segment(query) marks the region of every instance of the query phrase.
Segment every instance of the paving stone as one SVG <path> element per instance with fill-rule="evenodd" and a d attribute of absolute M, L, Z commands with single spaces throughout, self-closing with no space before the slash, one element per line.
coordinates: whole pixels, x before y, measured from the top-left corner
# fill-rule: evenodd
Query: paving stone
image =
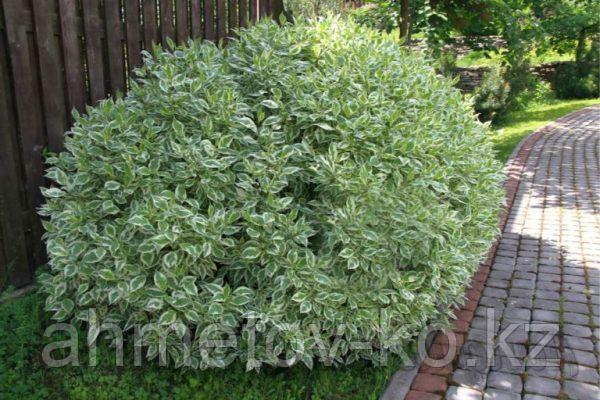
<path fill-rule="evenodd" d="M 483 399 L 486 400 L 521 400 L 520 394 L 494 389 L 486 389 Z"/>
<path fill-rule="evenodd" d="M 541 273 L 547 274 L 551 274 L 559 276 L 562 274 L 562 269 L 558 266 L 551 266 L 544 263 L 544 261 L 540 260 L 540 264 L 539 271 Z"/>
<path fill-rule="evenodd" d="M 468 333 L 468 340 L 484 343 L 488 343 L 488 333 L 486 330 L 480 329 L 470 329 Z"/>
<path fill-rule="evenodd" d="M 457 368 L 462 369 L 467 369 L 476 371 L 480 372 L 487 371 L 489 362 L 488 362 L 486 353 L 478 354 L 469 354 L 460 352 L 461 354 L 458 359 Z"/>
<path fill-rule="evenodd" d="M 543 340 L 546 346 L 559 347 L 560 343 L 559 339 L 558 332 L 554 333 L 542 332 L 530 332 L 529 337 L 529 342 L 528 342 L 530 346 L 535 346 L 542 343 Z M 547 335 L 551 336 L 548 340 Z"/>
<path fill-rule="evenodd" d="M 584 285 L 566 282 L 567 283 L 563 282 L 562 289 L 563 287 L 563 291 L 572 292 L 574 292 L 578 294 L 584 293 L 586 289 L 586 286 Z"/>
<path fill-rule="evenodd" d="M 563 343 L 564 347 L 570 349 L 574 349 L 586 351 L 594 351 L 593 343 L 590 339 L 577 337 L 573 336 L 568 336 L 564 335 L 563 338 Z"/>
<path fill-rule="evenodd" d="M 513 279 L 512 283 L 512 287 L 514 288 L 533 289 L 534 289 L 536 285 L 534 280 L 517 279 Z"/>
<path fill-rule="evenodd" d="M 558 301 L 560 297 L 559 293 L 555 291 L 541 290 L 536 290 L 535 293 L 536 299 L 540 299 L 553 300 Z"/>
<path fill-rule="evenodd" d="M 475 316 L 471 322 L 470 327 L 472 329 L 486 330 L 489 324 L 493 324 L 495 325 L 493 320 L 488 322 L 487 318 L 485 317 L 479 316 Z"/>
<path fill-rule="evenodd" d="M 504 320 L 515 321 L 522 321 L 529 322 L 531 317 L 531 311 L 525 308 L 521 308 L 507 307 L 504 311 Z"/>
<path fill-rule="evenodd" d="M 570 364 L 568 363 L 563 365 L 563 376 L 567 379 L 579 382 L 582 382 L 594 384 L 598 385 L 600 381 L 600 377 L 596 369 L 575 364 Z"/>
<path fill-rule="evenodd" d="M 443 398 L 439 395 L 427 392 L 418 391 L 414 390 L 410 390 L 407 394 L 404 400 L 440 400 Z"/>
<path fill-rule="evenodd" d="M 560 309 L 560 304 L 558 301 L 554 301 L 541 299 L 536 299 L 533 303 L 534 307 L 540 309 L 554 311 L 559 311 Z"/>
<path fill-rule="evenodd" d="M 513 278 L 517 279 L 521 279 L 531 281 L 535 281 L 537 276 L 537 274 L 529 272 L 525 272 L 521 270 L 519 270 L 514 272 L 513 277 Z"/>
<path fill-rule="evenodd" d="M 538 281 L 552 282 L 556 282 L 557 283 L 561 282 L 561 275 L 559 274 L 545 273 L 538 273 L 537 276 Z"/>
<path fill-rule="evenodd" d="M 514 374 L 523 374 L 525 371 L 525 364 L 523 360 L 501 356 L 496 355 L 494 358 L 493 364 L 490 369 L 494 371 L 509 373 Z"/>
<path fill-rule="evenodd" d="M 483 295 L 488 297 L 501 299 L 505 299 L 509 296 L 506 290 L 492 287 L 486 287 L 483 292 Z"/>
<path fill-rule="evenodd" d="M 510 285 L 510 281 L 505 279 L 501 279 L 489 278 L 486 282 L 486 286 L 491 287 L 493 287 L 503 289 L 507 289 Z"/>
<path fill-rule="evenodd" d="M 505 307 L 503 299 L 486 296 L 485 295 L 480 298 L 479 304 L 485 306 L 493 308 L 499 311 L 503 310 Z"/>
<path fill-rule="evenodd" d="M 528 332 L 524 328 L 523 324 L 519 323 L 515 323 L 519 326 L 516 329 L 508 331 L 509 328 L 506 329 L 506 335 L 501 337 L 505 338 L 506 343 L 513 344 L 528 344 Z"/>
<path fill-rule="evenodd" d="M 506 301 L 506 307 L 521 308 L 527 308 L 529 309 L 533 308 L 533 297 L 509 297 Z"/>
<path fill-rule="evenodd" d="M 493 269 L 490 273 L 488 280 L 491 278 L 491 279 L 504 280 L 509 280 L 511 279 L 513 274 L 511 270 L 511 272 Z"/>
<path fill-rule="evenodd" d="M 484 388 L 487 380 L 487 376 L 477 371 L 471 370 L 458 369 L 454 373 L 452 377 L 452 382 L 458 386 L 471 388 L 476 389 L 480 391 Z"/>
<path fill-rule="evenodd" d="M 521 393 L 523 388 L 522 378 L 519 375 L 500 372 L 496 372 L 492 371 L 489 375 L 487 381 L 487 385 L 492 388 L 499 389 L 505 391 L 517 393 Z"/>
<path fill-rule="evenodd" d="M 523 398 L 523 400 L 556 400 L 549 397 L 533 394 L 526 394 Z"/>
<path fill-rule="evenodd" d="M 567 275 L 566 274 L 563 278 L 563 281 L 568 283 L 585 284 L 586 282 L 585 276 Z"/>
<path fill-rule="evenodd" d="M 557 397 L 560 392 L 561 388 L 560 382 L 556 380 L 549 379 L 536 376 L 528 376 L 525 380 L 525 392 L 530 393 L 543 395 L 553 397 L 551 396 Z"/>
<path fill-rule="evenodd" d="M 588 325 L 590 320 L 590 316 L 588 315 L 575 313 L 571 312 L 566 312 L 568 313 L 563 313 L 563 314 L 562 318 L 564 323 L 568 324 L 581 325 Z"/>
<path fill-rule="evenodd" d="M 528 376 L 535 376 L 547 378 L 555 380 L 559 380 L 562 375 L 560 366 L 526 366 L 525 371 Z"/>
<path fill-rule="evenodd" d="M 560 320 L 560 316 L 559 312 L 546 310 L 536 309 L 534 309 L 532 315 L 532 322 L 545 322 L 558 323 Z"/>
<path fill-rule="evenodd" d="M 580 325 L 564 324 L 561 329 L 564 334 L 567 335 L 585 338 L 590 338 L 592 335 L 592 331 L 589 327 Z"/>
<path fill-rule="evenodd" d="M 589 312 L 588 305 L 584 303 L 565 301 L 563 303 L 563 310 L 566 312 L 571 312 L 583 314 L 587 314 Z"/>
<path fill-rule="evenodd" d="M 600 389 L 597 385 L 593 385 L 585 383 L 566 380 L 563 385 L 563 389 L 564 393 L 568 399 L 577 400 L 598 400 L 600 397 Z"/>
<path fill-rule="evenodd" d="M 496 354 L 501 356 L 512 357 L 516 357 L 520 359 L 525 359 L 528 353 L 526 345 L 521 344 L 513 343 L 507 343 L 501 346 L 499 344 L 496 348 Z"/>
<path fill-rule="evenodd" d="M 541 281 L 537 283 L 536 287 L 540 290 L 559 291 L 561 287 L 560 283 L 543 281 Z"/>
<path fill-rule="evenodd" d="M 582 303 L 587 304 L 588 300 L 586 295 L 580 292 L 565 291 L 563 294 L 565 301 L 569 301 Z"/>
<path fill-rule="evenodd" d="M 452 386 L 447 391 L 445 399 L 448 400 L 480 400 L 483 398 L 482 393 L 473 389 L 468 388 L 464 387 Z"/>

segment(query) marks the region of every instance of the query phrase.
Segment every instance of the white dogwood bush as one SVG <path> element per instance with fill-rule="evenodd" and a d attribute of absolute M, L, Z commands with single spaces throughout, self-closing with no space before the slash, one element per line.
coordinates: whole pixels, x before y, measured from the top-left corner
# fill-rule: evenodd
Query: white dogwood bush
<path fill-rule="evenodd" d="M 281 27 L 273 23 L 261 23 L 221 49 L 209 43 L 193 43 L 170 52 L 160 51 L 148 58 L 126 98 L 105 101 L 79 117 L 66 138 L 66 151 L 49 159 L 48 177 L 56 183 L 43 190 L 47 202 L 42 208 L 51 271 L 39 277 L 56 320 L 88 321 L 91 309 L 100 321 L 115 322 L 129 330 L 136 324 L 153 324 L 154 330 L 143 337 L 150 357 L 157 356 L 160 332 L 172 331 L 167 342 L 168 354 L 179 364 L 183 363 L 183 324 L 191 329 L 191 366 L 224 366 L 224 361 L 207 362 L 206 353 L 242 358 L 252 368 L 287 357 L 312 365 L 313 360 L 322 360 L 322 347 L 335 347 L 329 362 L 342 363 L 364 358 L 379 362 L 382 348 L 399 353 L 430 321 L 445 321 L 452 305 L 461 302 L 466 284 L 496 233 L 497 215 L 501 198 L 499 164 L 494 161 L 487 127 L 479 123 L 450 81 L 442 78 L 418 55 L 411 54 L 392 39 L 345 21 L 330 19 L 319 22 L 299 22 Z M 240 336 L 236 344 L 208 352 L 198 347 L 213 323 Z M 248 354 L 250 335 L 254 349 Z"/>

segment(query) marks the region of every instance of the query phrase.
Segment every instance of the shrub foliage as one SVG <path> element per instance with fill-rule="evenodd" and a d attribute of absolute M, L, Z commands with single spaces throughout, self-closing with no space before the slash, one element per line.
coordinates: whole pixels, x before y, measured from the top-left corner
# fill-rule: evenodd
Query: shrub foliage
<path fill-rule="evenodd" d="M 505 71 L 499 67 L 495 67 L 484 73 L 481 84 L 473 91 L 473 106 L 482 121 L 491 121 L 505 113 L 507 111 L 509 104 L 510 84 L 505 81 Z"/>
<path fill-rule="evenodd" d="M 49 159 L 48 177 L 57 183 L 43 191 L 48 203 L 42 207 L 51 272 L 40 277 L 48 306 L 57 320 L 88 321 L 92 308 L 100 320 L 117 322 L 130 329 L 135 324 L 153 323 L 156 329 L 144 337 L 150 358 L 158 355 L 158 333 L 175 327 L 167 346 L 171 357 L 181 364 L 183 349 L 176 337 L 185 333 L 180 324 L 193 327 L 192 366 L 221 366 L 224 362 L 209 362 L 197 347 L 208 327 L 217 322 L 238 333 L 250 324 L 255 329 L 253 357 L 248 357 L 248 331 L 241 336 L 236 346 L 218 351 L 247 361 L 248 369 L 276 362 L 275 357 L 294 356 L 310 366 L 323 347 L 335 344 L 334 363 L 365 358 L 378 362 L 382 346 L 399 353 L 429 321 L 444 321 L 452 305 L 461 301 L 465 285 L 496 233 L 497 213 L 501 196 L 499 167 L 493 159 L 487 126 L 479 124 L 450 81 L 437 76 L 421 57 L 409 54 L 393 41 L 350 22 L 329 19 L 283 26 L 265 22 L 247 31 L 223 50 L 208 43 L 191 43 L 186 47 L 149 55 L 126 99 L 104 101 L 78 118 L 66 139 L 66 151 Z M 353 342 L 368 343 L 373 349 L 353 349 Z M 266 342 L 266 337 L 274 338 L 273 352 Z"/>

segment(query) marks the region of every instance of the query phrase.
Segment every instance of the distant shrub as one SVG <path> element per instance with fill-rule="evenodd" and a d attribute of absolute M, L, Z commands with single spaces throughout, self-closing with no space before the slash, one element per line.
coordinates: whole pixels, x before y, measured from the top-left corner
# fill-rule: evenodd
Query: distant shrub
<path fill-rule="evenodd" d="M 453 77 L 457 75 L 457 55 L 452 51 L 443 51 L 440 55 L 436 61 L 436 66 L 439 73 L 447 77 Z"/>
<path fill-rule="evenodd" d="M 598 64 L 587 63 L 566 63 L 562 64 L 557 67 L 554 82 L 554 87 L 558 98 L 566 99 L 573 98 L 592 98 L 600 96 L 599 76 L 600 72 Z"/>
<path fill-rule="evenodd" d="M 473 103 L 475 111 L 479 114 L 480 119 L 484 121 L 491 121 L 504 113 L 507 109 L 510 90 L 510 85 L 505 81 L 503 68 L 495 66 L 488 71 L 484 73 L 481 84 L 473 91 Z"/>
<path fill-rule="evenodd" d="M 385 7 L 375 4 L 368 4 L 368 5 L 351 10 L 348 12 L 353 19 L 358 23 L 367 27 L 389 33 L 396 28 L 398 28 L 398 16 L 396 12 L 393 8 Z"/>
<path fill-rule="evenodd" d="M 236 348 L 220 348 L 213 353 L 246 359 L 250 369 L 263 363 L 276 364 L 276 356 L 296 357 L 309 366 L 321 354 L 319 344 L 339 346 L 335 364 L 363 358 L 379 362 L 379 347 L 398 353 L 431 321 L 443 321 L 461 299 L 469 279 L 496 233 L 497 213 L 501 197 L 499 165 L 494 159 L 487 127 L 479 123 L 450 80 L 440 79 L 421 57 L 410 53 L 392 40 L 350 22 L 331 19 L 320 22 L 300 22 L 282 27 L 266 22 L 248 30 L 222 50 L 209 43 L 198 43 L 149 56 L 125 100 L 106 100 L 77 120 L 65 141 L 66 151 L 49 159 L 48 177 L 57 184 L 42 190 L 48 202 L 42 208 L 51 272 L 40 277 L 48 308 L 57 320 L 87 321 L 93 309 L 100 320 L 119 323 L 130 329 L 135 324 L 153 323 L 159 334 L 173 328 L 180 338 L 186 333 L 181 323 L 194 329 L 191 366 L 223 366 L 225 361 L 209 362 L 199 347 L 207 337 L 201 334 L 217 323 L 237 333 L 250 323 L 256 328 L 254 358 L 247 358 L 247 335 L 243 334 Z M 181 342 L 168 340 L 168 354 L 180 365 L 183 361 Z M 145 336 L 150 358 L 157 355 L 159 335 Z M 353 342 L 367 342 L 373 349 L 350 348 Z M 264 342 L 274 337 L 273 352 Z M 395 341 L 381 335 L 394 332 Z"/>
<path fill-rule="evenodd" d="M 304 17 L 313 18 L 320 16 L 324 16 L 331 13 L 336 14 L 340 13 L 344 8 L 345 0 L 284 0 L 284 7 L 287 13 L 292 16 L 298 18 Z"/>
<path fill-rule="evenodd" d="M 522 110 L 536 103 L 545 103 L 554 100 L 556 96 L 549 83 L 536 78 L 534 86 L 530 89 L 523 92 L 516 97 L 511 105 L 511 109 Z"/>

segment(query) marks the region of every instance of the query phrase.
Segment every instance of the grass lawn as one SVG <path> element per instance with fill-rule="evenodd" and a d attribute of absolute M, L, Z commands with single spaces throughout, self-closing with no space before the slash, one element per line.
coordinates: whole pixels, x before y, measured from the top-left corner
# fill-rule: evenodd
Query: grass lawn
<path fill-rule="evenodd" d="M 554 100 L 543 103 L 533 104 L 529 105 L 526 109 L 513 111 L 508 112 L 498 123 L 493 126 L 494 132 L 493 140 L 495 149 L 498 151 L 497 158 L 503 162 L 507 160 L 514 148 L 525 136 L 551 122 L 565 115 L 582 108 L 596 104 L 600 104 L 600 99 L 588 99 L 586 100 Z"/>
<path fill-rule="evenodd" d="M 400 366 L 399 360 L 391 359 L 388 366 L 377 368 L 366 362 L 358 362 L 350 366 L 335 368 L 318 365 L 311 371 L 302 365 L 291 368 L 264 368 L 259 372 L 245 372 L 243 364 L 237 363 L 225 369 L 190 370 L 161 367 L 149 362 L 140 367 L 134 367 L 131 359 L 132 351 L 125 350 L 125 367 L 114 367 L 115 351 L 98 342 L 98 367 L 88 367 L 87 348 L 83 345 L 85 333 L 79 334 L 81 367 L 48 368 L 42 362 L 42 348 L 51 341 L 64 339 L 58 337 L 44 338 L 43 333 L 48 323 L 48 313 L 43 312 L 43 298 L 34 293 L 0 305 L 0 395 L 1 400 L 39 399 L 76 399 L 105 400 L 141 399 L 254 400 L 258 399 L 281 400 L 375 400 L 379 398 L 393 374 Z M 65 356 L 55 350 L 52 357 L 59 359 Z"/>
<path fill-rule="evenodd" d="M 495 65 L 500 65 L 502 58 L 499 53 L 480 50 L 474 50 L 458 58 L 456 63 L 458 67 L 489 67 Z M 570 61 L 574 60 L 573 54 L 560 54 L 553 51 L 549 51 L 539 55 L 534 52 L 532 52 L 530 56 L 532 65 L 536 65 L 546 63 L 562 61 Z"/>

